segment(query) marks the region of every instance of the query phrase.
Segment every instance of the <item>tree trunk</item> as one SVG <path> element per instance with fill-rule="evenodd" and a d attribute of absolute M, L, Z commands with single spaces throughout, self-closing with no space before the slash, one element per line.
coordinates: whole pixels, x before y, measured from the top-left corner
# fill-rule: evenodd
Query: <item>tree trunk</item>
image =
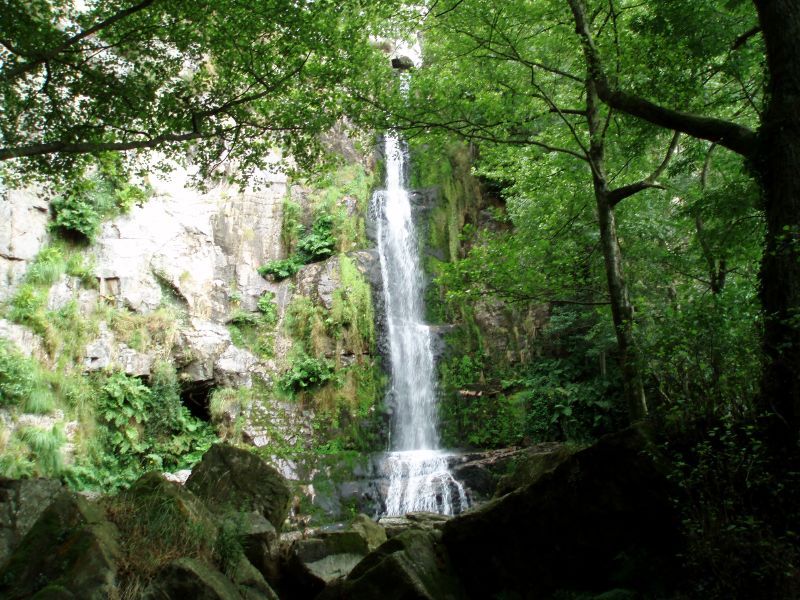
<path fill-rule="evenodd" d="M 766 361 L 762 382 L 762 396 L 764 407 L 777 413 L 791 428 L 794 435 L 800 430 L 800 4 L 795 0 L 753 0 L 757 8 L 766 45 L 769 74 L 769 98 L 760 133 L 761 141 L 755 167 L 760 177 L 764 192 L 764 207 L 767 226 L 766 246 L 762 261 L 760 295 L 765 317 L 764 345 Z"/>
<path fill-rule="evenodd" d="M 628 409 L 629 417 L 632 422 L 643 418 L 648 412 L 633 334 L 633 308 L 624 276 L 622 258 L 617 235 L 615 213 L 611 198 L 605 171 L 603 127 L 598 110 L 599 101 L 594 84 L 590 79 L 587 83 L 587 112 L 591 142 L 589 156 L 593 174 L 593 185 L 599 223 L 601 243 L 604 259 L 614 326 L 620 358 L 624 392 Z"/>

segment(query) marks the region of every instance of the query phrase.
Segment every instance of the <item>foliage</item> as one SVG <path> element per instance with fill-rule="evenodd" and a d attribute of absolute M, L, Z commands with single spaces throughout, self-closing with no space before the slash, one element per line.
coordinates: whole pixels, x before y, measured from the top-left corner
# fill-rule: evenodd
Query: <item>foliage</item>
<path fill-rule="evenodd" d="M 7 407 L 21 405 L 34 392 L 36 385 L 35 365 L 34 361 L 27 359 L 11 347 L 10 343 L 5 340 L 0 340 L 0 406 Z"/>
<path fill-rule="evenodd" d="M 278 308 L 275 302 L 275 293 L 267 291 L 258 298 L 257 307 L 261 314 L 262 321 L 267 325 L 276 325 L 278 318 Z"/>
<path fill-rule="evenodd" d="M 310 357 L 306 355 L 301 355 L 291 361 L 290 369 L 282 375 L 279 385 L 287 392 L 296 393 L 317 388 L 331 381 L 335 380 L 335 373 L 333 364 L 326 360 Z"/>
<path fill-rule="evenodd" d="M 259 274 L 266 278 L 270 278 L 274 281 L 280 281 L 293 276 L 304 264 L 296 254 L 285 259 L 273 260 L 258 268 Z"/>
<path fill-rule="evenodd" d="M 336 240 L 333 235 L 333 217 L 327 214 L 323 214 L 316 218 L 313 224 L 311 232 L 299 239 L 297 246 L 297 251 L 299 256 L 304 263 L 316 262 L 330 257 L 334 252 L 336 244 Z"/>
<path fill-rule="evenodd" d="M 333 126 L 349 102 L 343 83 L 357 84 L 362 71 L 389 68 L 368 41 L 397 3 L 319 2 L 304 6 L 271 1 L 254 6 L 234 0 L 219 2 L 177 0 L 129 5 L 118 2 L 91 2 L 79 5 L 63 0 L 37 0 L 34 11 L 27 1 L 14 0 L 7 5 L 0 20 L 2 93 L 0 160 L 5 160 L 7 175 L 41 174 L 67 180 L 83 169 L 85 154 L 111 150 L 160 150 L 152 158 L 163 168 L 169 159 L 182 156 L 191 142 L 200 178 L 209 178 L 222 158 L 237 162 L 243 179 L 266 167 L 270 151 L 279 146 L 302 164 L 311 164 L 320 146 L 317 134 Z"/>
<path fill-rule="evenodd" d="M 799 474 L 792 465 L 797 456 L 776 455 L 771 447 L 768 432 L 752 423 L 745 424 L 727 416 L 719 420 L 699 421 L 679 432 L 666 426 L 671 435 L 664 444 L 670 467 L 670 477 L 679 490 L 674 500 L 682 520 L 682 527 L 688 541 L 687 552 L 681 556 L 688 573 L 687 583 L 692 597 L 720 598 L 791 597 L 796 585 L 800 556 L 797 549 L 797 533 L 793 525 L 799 518 L 797 488 Z"/>
<path fill-rule="evenodd" d="M 88 174 L 70 181 L 52 202 L 53 220 L 50 225 L 52 229 L 69 238 L 91 243 L 99 232 L 102 221 L 130 211 L 134 204 L 142 204 L 147 198 L 147 194 L 144 190 L 129 183 L 119 154 L 106 153 L 99 155 L 95 169 Z"/>
<path fill-rule="evenodd" d="M 180 401 L 177 378 L 173 367 L 167 363 L 155 367 L 150 387 L 133 377 L 120 373 L 111 374 L 102 383 L 97 404 L 97 416 L 99 429 L 95 443 L 88 455 L 70 474 L 70 480 L 75 487 L 82 488 L 113 490 L 130 483 L 149 469 L 174 470 L 197 461 L 214 441 L 214 437 L 208 425 L 192 417 Z"/>

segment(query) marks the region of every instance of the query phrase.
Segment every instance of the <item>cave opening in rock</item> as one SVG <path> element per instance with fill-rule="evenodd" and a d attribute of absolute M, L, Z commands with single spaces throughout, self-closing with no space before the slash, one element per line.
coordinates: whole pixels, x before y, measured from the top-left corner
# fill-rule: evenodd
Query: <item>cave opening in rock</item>
<path fill-rule="evenodd" d="M 206 422 L 211 422 L 210 403 L 211 392 L 214 388 L 213 381 L 184 382 L 181 389 L 181 400 L 183 404 L 189 411 L 192 416 Z"/>

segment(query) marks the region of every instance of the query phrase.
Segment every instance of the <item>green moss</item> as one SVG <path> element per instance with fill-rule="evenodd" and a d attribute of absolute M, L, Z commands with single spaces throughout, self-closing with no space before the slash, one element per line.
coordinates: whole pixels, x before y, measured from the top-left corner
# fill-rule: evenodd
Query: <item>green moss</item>
<path fill-rule="evenodd" d="M 353 260 L 344 254 L 339 257 L 341 284 L 334 292 L 331 316 L 335 330 L 333 335 L 343 340 L 348 349 L 357 354 L 368 353 L 374 351 L 375 334 L 371 287 L 358 269 Z"/>

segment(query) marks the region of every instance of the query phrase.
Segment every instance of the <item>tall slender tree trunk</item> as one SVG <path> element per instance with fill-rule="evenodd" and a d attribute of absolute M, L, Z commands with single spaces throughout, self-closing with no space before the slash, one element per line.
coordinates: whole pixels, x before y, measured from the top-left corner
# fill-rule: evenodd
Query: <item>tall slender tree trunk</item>
<path fill-rule="evenodd" d="M 602 121 L 599 112 L 599 100 L 594 84 L 590 78 L 587 82 L 587 112 L 590 135 L 589 159 L 592 166 L 594 192 L 600 229 L 601 246 L 603 253 L 614 326 L 620 358 L 624 390 L 630 421 L 636 421 L 647 415 L 647 407 L 633 333 L 633 320 L 634 312 L 625 280 L 621 252 L 617 235 L 615 212 L 609 196 L 610 192 L 605 171 L 605 150 Z"/>
<path fill-rule="evenodd" d="M 765 317 L 764 345 L 766 360 L 762 383 L 762 396 L 764 407 L 775 412 L 788 424 L 794 436 L 800 429 L 800 3 L 795 0 L 755 0 L 766 45 L 769 74 L 768 102 L 760 133 L 761 142 L 755 165 L 764 191 L 764 207 L 767 227 L 766 246 L 761 265 L 760 295 Z"/>

